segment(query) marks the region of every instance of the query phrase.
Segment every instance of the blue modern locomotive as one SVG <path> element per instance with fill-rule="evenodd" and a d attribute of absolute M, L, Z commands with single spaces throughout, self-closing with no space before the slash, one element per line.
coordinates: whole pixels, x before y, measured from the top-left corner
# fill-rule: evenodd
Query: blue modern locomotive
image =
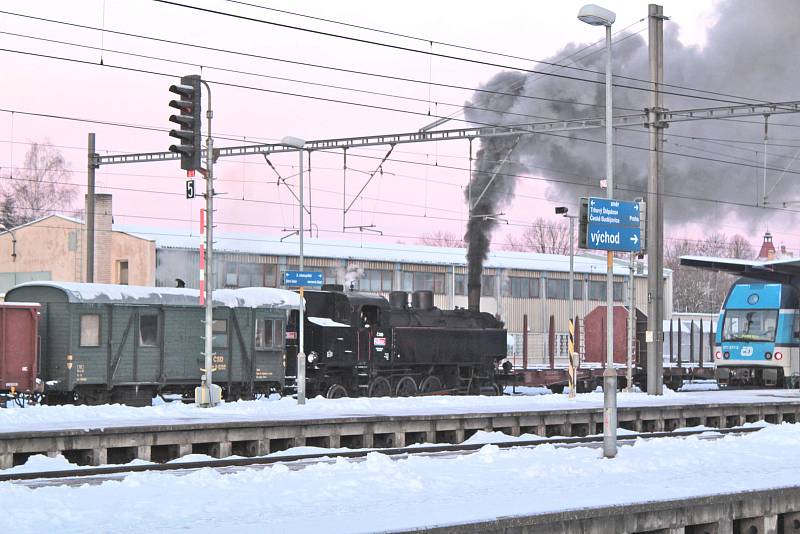
<path fill-rule="evenodd" d="M 800 384 L 800 269 L 800 260 L 761 261 L 687 256 L 681 258 L 681 265 L 721 271 L 742 276 L 732 286 L 723 304 L 718 323 L 715 351 L 716 377 L 721 385 L 749 387 L 782 387 L 797 388 Z"/>
<path fill-rule="evenodd" d="M 798 360 L 800 349 L 800 311 L 798 307 L 798 290 L 790 284 L 771 283 L 745 278 L 741 278 L 733 285 L 725 301 L 719 320 L 716 337 L 716 375 L 719 383 L 734 386 L 797 387 L 798 377 Z"/>

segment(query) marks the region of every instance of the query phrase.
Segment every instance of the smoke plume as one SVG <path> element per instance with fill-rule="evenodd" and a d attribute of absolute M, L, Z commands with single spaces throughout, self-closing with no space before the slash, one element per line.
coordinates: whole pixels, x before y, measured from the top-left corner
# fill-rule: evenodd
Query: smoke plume
<path fill-rule="evenodd" d="M 671 110 L 714 107 L 765 101 L 800 100 L 800 69 L 795 68 L 795 55 L 800 46 L 800 33 L 795 29 L 800 16 L 800 2 L 785 0 L 758 2 L 734 0 L 717 5 L 717 22 L 709 29 L 705 47 L 685 46 L 677 39 L 680 21 L 664 21 L 664 83 L 664 106 Z M 785 224 L 791 220 L 790 213 L 761 209 L 765 192 L 762 181 L 764 118 L 760 116 L 735 120 L 710 120 L 672 123 L 665 131 L 664 155 L 665 219 L 671 225 L 733 221 L 741 229 L 763 230 L 753 226 L 779 214 Z M 481 139 L 469 195 L 475 200 L 495 171 L 500 171 L 472 212 L 477 215 L 496 213 L 513 198 L 517 173 L 548 179 L 548 195 L 554 202 L 575 204 L 580 196 L 605 196 L 599 185 L 605 174 L 604 129 L 522 136 L 507 162 L 502 162 L 516 138 L 502 137 Z M 602 117 L 605 112 L 605 47 L 601 45 L 582 51 L 584 44 L 571 43 L 550 60 L 577 66 L 599 72 L 595 74 L 543 65 L 536 69 L 589 79 L 599 83 L 582 82 L 533 73 L 501 72 L 477 91 L 465 107 L 465 117 L 476 125 L 495 124 L 507 125 L 551 120 Z M 641 34 L 615 35 L 613 50 L 614 116 L 640 114 L 649 104 L 648 84 L 631 79 L 649 80 L 646 21 Z M 766 188 L 771 203 L 800 199 L 794 188 L 800 169 L 799 147 L 785 139 L 798 137 L 800 118 L 793 114 L 770 116 Z M 645 195 L 648 170 L 648 131 L 643 127 L 615 128 L 614 197 L 631 200 Z M 469 243 L 469 261 L 479 267 L 485 259 L 496 221 L 473 216 L 464 239 Z M 715 92 L 700 93 L 689 88 Z"/>

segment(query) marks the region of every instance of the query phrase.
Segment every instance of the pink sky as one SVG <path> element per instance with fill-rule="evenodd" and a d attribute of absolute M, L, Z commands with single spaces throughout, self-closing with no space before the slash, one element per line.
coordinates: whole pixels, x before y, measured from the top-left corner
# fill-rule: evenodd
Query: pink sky
<path fill-rule="evenodd" d="M 451 114 L 471 93 L 421 84 L 410 84 L 168 45 L 0 14 L 4 27 L 18 33 L 104 47 L 104 53 L 0 34 L 1 48 L 74 58 L 96 63 L 88 65 L 0 52 L 5 79 L 1 108 L 169 128 L 168 86 L 183 74 L 198 73 L 200 67 L 119 55 L 109 50 L 122 50 L 204 65 L 203 76 L 209 80 L 405 109 L 421 113 Z M 5 1 L 3 10 L 269 56 L 472 87 L 488 80 L 499 69 L 435 58 L 190 11 L 158 3 L 92 0 L 74 2 Z M 375 224 L 385 237 L 342 233 L 342 154 L 313 153 L 310 193 L 313 223 L 321 238 L 416 242 L 421 234 L 442 230 L 462 236 L 466 212 L 462 190 L 468 181 L 468 143 L 458 141 L 398 146 L 346 217 L 347 226 Z M 531 58 L 548 58 L 570 41 L 592 42 L 602 38 L 602 31 L 579 22 L 575 16 L 582 2 L 404 2 L 400 5 L 369 2 L 272 2 L 253 0 L 262 5 Z M 314 139 L 415 131 L 430 121 L 428 117 L 330 103 L 212 84 L 215 134 L 273 143 L 286 135 Z M 73 182 L 85 193 L 86 133 L 95 131 L 100 154 L 165 151 L 172 140 L 164 133 L 41 118 L 4 112 L 0 116 L 0 168 L 20 167 L 30 141 L 48 140 L 61 149 L 71 164 Z M 183 199 L 184 175 L 176 161 L 171 163 L 103 166 L 98 172 L 99 192 L 113 193 L 116 223 L 187 229 L 195 226 L 202 199 Z M 276 185 L 276 176 L 261 157 L 221 159 L 215 170 L 218 181 L 217 219 L 222 230 L 251 231 L 279 237 L 297 223 L 297 205 L 285 187 Z M 495 239 L 500 244 L 540 215 L 550 218 L 555 204 L 569 205 L 575 212 L 577 199 L 544 200 L 548 184 L 539 176 L 519 180 L 515 202 L 504 210 L 509 222 Z M 198 6 L 428 50 L 430 44 L 297 18 L 217 0 L 204 0 Z M 704 29 L 713 22 L 713 2 L 664 2 L 666 14 L 672 18 L 665 31 L 678 31 L 683 42 L 703 46 Z M 347 178 L 348 204 L 385 154 L 383 146 L 350 151 Z M 352 87 L 422 99 L 415 101 L 361 94 L 220 71 L 209 66 Z M 602 4 L 617 12 L 617 29 L 646 17 L 647 2 L 618 0 Z M 434 51 L 531 68 L 533 63 L 433 45 Z M 270 158 L 284 178 L 296 174 L 297 155 L 274 155 Z M 763 228 L 745 228 L 732 221 L 722 226 L 724 233 L 744 233 L 757 244 Z M 668 235 L 698 238 L 702 228 L 668 228 Z M 175 75 L 170 77 L 116 70 L 108 65 L 119 65 Z M 798 242 L 798 236 L 774 231 L 776 244 Z M 179 24 L 198 28 L 191 34 L 173 29 Z M 216 147 L 243 143 L 217 139 Z M 452 121 L 447 128 L 465 127 L 464 122 Z"/>

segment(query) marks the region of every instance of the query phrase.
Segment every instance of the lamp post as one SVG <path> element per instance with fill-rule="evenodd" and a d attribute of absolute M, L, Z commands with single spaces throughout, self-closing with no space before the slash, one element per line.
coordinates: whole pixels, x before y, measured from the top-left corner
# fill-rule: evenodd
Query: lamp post
<path fill-rule="evenodd" d="M 569 332 L 570 338 L 568 359 L 569 357 L 569 367 L 571 378 L 571 385 L 569 393 L 569 398 L 574 398 L 576 389 L 574 352 L 574 326 L 572 322 L 574 318 L 574 221 L 578 216 L 568 214 L 568 207 L 563 206 L 555 207 L 555 213 L 569 219 L 569 285 L 568 320 L 571 327 Z"/>
<path fill-rule="evenodd" d="M 610 458 L 615 457 L 617 448 L 616 441 L 617 412 L 616 405 L 616 372 L 613 366 L 613 256 L 612 251 L 607 251 L 607 283 L 606 287 L 607 319 L 607 335 L 606 345 L 607 361 L 606 368 L 603 374 L 604 390 L 604 429 L 603 452 L 605 457 Z M 607 198 L 613 199 L 613 140 L 612 117 L 611 26 L 615 22 L 616 14 L 609 10 L 593 4 L 586 4 L 579 10 L 578 19 L 585 23 L 595 26 L 604 26 L 606 35 L 606 111 L 605 115 L 606 131 L 606 164 Z"/>
<path fill-rule="evenodd" d="M 299 149 L 298 150 L 299 158 L 299 268 L 301 272 L 304 268 L 304 257 L 303 253 L 304 237 L 304 188 L 303 165 L 303 149 L 307 141 L 291 136 L 287 136 L 282 139 L 281 144 Z M 304 347 L 304 302 L 302 302 L 299 312 L 298 331 L 297 378 L 297 401 L 299 405 L 304 405 L 306 400 L 306 375 Z M 299 292 L 302 301 L 304 298 L 304 289 L 301 285 Z"/>

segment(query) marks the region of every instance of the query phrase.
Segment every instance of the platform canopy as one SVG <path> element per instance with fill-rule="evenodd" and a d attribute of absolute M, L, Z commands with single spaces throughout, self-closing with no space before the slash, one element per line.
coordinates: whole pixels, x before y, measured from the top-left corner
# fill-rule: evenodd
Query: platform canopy
<path fill-rule="evenodd" d="M 800 259 L 786 259 L 765 261 L 728 258 L 696 256 L 681 256 L 680 265 L 722 272 L 767 281 L 780 281 L 800 275 Z"/>

